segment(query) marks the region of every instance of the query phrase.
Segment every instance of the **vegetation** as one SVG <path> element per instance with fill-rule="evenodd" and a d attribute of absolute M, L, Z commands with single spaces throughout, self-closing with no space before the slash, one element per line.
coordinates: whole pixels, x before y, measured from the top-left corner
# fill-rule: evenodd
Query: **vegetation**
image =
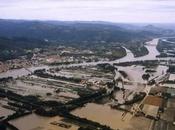
<path fill-rule="evenodd" d="M 130 50 L 131 50 L 131 51 L 134 55 L 134 57 L 138 57 L 143 56 L 148 54 L 149 52 L 145 46 L 144 47 L 144 42 L 147 42 L 145 41 L 140 40 L 138 41 L 131 42 L 133 43 L 131 44 L 132 43 L 128 44 L 128 43 L 124 45 Z"/>
<path fill-rule="evenodd" d="M 6 121 L 7 119 L 7 121 L 15 119 L 19 117 L 20 117 L 31 114 L 33 112 L 24 112 L 26 113 L 22 112 L 18 111 L 20 112 L 17 112 L 7 117 Z"/>
<path fill-rule="evenodd" d="M 144 72 L 149 73 L 155 73 L 157 71 L 155 70 L 148 69 Z"/>
<path fill-rule="evenodd" d="M 30 58 L 32 55 L 29 50 L 36 48 L 42 48 L 48 46 L 62 45 L 67 46 L 71 46 L 76 48 L 92 50 L 95 54 L 97 56 L 109 58 L 111 60 L 115 59 L 120 58 L 126 55 L 125 48 L 124 50 L 123 46 L 128 48 L 133 52 L 135 57 L 142 56 L 148 54 L 148 50 L 143 46 L 145 41 L 149 40 L 151 37 L 155 36 L 160 35 L 160 33 L 152 32 L 149 30 L 130 30 L 123 28 L 118 25 L 107 24 L 99 23 L 93 23 L 89 22 L 85 23 L 81 22 L 55 22 L 33 21 L 0 20 L 0 60 L 7 60 L 17 58 L 24 55 Z M 111 54 L 106 55 L 109 50 Z"/>
<path fill-rule="evenodd" d="M 0 78 L 0 82 L 8 82 L 8 81 L 13 79 L 13 77 L 7 77 L 5 78 Z"/>
<path fill-rule="evenodd" d="M 157 57 L 174 57 L 175 55 L 174 48 L 175 50 L 175 43 L 170 42 L 162 40 L 159 40 L 159 42 L 157 46 L 157 49 L 160 53 L 161 54 Z"/>
<path fill-rule="evenodd" d="M 91 127 L 84 128 L 86 129 L 81 128 L 80 130 L 82 129 L 83 130 L 112 130 L 109 126 L 103 125 L 97 122 L 92 121 L 85 118 L 81 118 L 79 117 L 66 112 L 64 113 L 64 117 L 65 117 L 71 120 L 72 121 L 78 122 L 89 125 Z"/>
<path fill-rule="evenodd" d="M 119 73 L 125 78 L 129 77 L 128 76 L 126 72 L 121 70 L 119 70 Z"/>
<path fill-rule="evenodd" d="M 119 66 L 125 66 L 138 65 L 142 65 L 146 67 L 147 68 L 149 68 L 154 67 L 158 65 L 160 61 L 156 60 L 145 60 L 143 61 L 136 61 L 126 62 L 118 63 L 114 63 L 114 65 Z"/>
<path fill-rule="evenodd" d="M 135 95 L 133 99 L 133 100 L 126 101 L 125 104 L 126 105 L 130 105 L 142 100 L 143 100 L 146 95 L 147 94 L 143 92 L 139 92 L 141 93 Z"/>
<path fill-rule="evenodd" d="M 170 65 L 168 69 L 167 72 L 171 73 L 175 73 L 175 66 L 171 65 L 171 67 Z"/>
<path fill-rule="evenodd" d="M 77 44 L 81 45 L 82 43 L 85 45 L 93 45 L 93 43 L 103 43 L 126 42 L 130 40 L 138 39 L 147 37 L 148 35 L 152 35 L 154 34 L 148 32 L 146 33 L 143 31 L 137 31 L 127 30 L 123 28 L 116 25 L 114 25 L 97 23 L 69 22 L 54 22 L 34 21 L 26 21 L 0 20 L 0 28 L 1 28 L 0 32 L 0 36 L 13 38 L 14 37 L 23 37 L 35 39 L 47 39 L 51 41 L 55 41 L 66 44 L 70 44 L 74 45 Z"/>
<path fill-rule="evenodd" d="M 143 74 L 142 77 L 143 80 L 149 80 L 150 76 L 149 74 Z"/>
<path fill-rule="evenodd" d="M 114 72 L 115 68 L 115 67 L 107 63 L 102 63 L 104 64 L 97 64 L 97 67 L 103 71 L 104 72 Z"/>
<path fill-rule="evenodd" d="M 47 45 L 47 43 L 41 40 L 32 39 L 22 38 L 8 38 L 0 37 L 0 59 L 1 61 L 13 59 L 18 58 L 21 56 L 25 56 L 29 59 L 34 55 L 29 51 L 27 51 L 35 48 L 42 47 L 43 47 Z"/>
<path fill-rule="evenodd" d="M 167 41 L 174 42 L 175 42 L 175 38 L 167 38 Z"/>
<path fill-rule="evenodd" d="M 36 70 L 35 72 L 34 70 L 34 75 L 36 75 L 43 78 L 48 78 L 62 80 L 72 82 L 79 83 L 83 80 L 82 79 L 73 77 L 68 77 L 60 76 L 52 75 L 47 73 L 43 70 Z"/>
<path fill-rule="evenodd" d="M 0 130 L 6 130 L 7 128 L 5 124 L 1 122 L 0 123 Z"/>

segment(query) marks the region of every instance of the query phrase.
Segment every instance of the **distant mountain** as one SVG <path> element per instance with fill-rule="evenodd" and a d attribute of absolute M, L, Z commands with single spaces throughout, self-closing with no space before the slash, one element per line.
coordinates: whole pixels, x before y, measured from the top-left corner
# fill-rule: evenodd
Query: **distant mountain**
<path fill-rule="evenodd" d="M 147 25 L 143 27 L 142 26 L 142 30 L 148 31 L 149 32 L 156 33 L 160 35 L 162 34 L 165 35 L 173 35 L 174 33 L 175 32 L 171 29 L 167 28 L 162 28 L 158 26 L 154 25 L 153 25 L 149 24 L 151 25 Z"/>
<path fill-rule="evenodd" d="M 13 38 L 14 37 L 22 37 L 38 39 L 47 39 L 53 41 L 61 42 L 65 43 L 69 43 L 96 42 L 102 41 L 111 42 L 123 42 L 139 38 L 145 38 L 149 36 L 156 36 L 161 34 L 159 33 L 158 33 L 149 29 L 141 30 L 143 29 L 134 30 L 123 27 L 119 24 L 120 25 L 114 24 L 108 24 L 104 22 L 70 22 L 48 21 L 34 21 L 14 20 L 0 20 L 0 36 L 3 37 Z"/>
<path fill-rule="evenodd" d="M 97 21 L 93 22 L 80 21 L 76 22 L 58 21 L 36 21 L 14 20 L 5 20 L 1 19 L 0 22 L 0 60 L 6 60 L 15 58 L 19 56 L 28 54 L 25 50 L 41 47 L 41 48 L 49 45 L 53 45 L 57 44 L 78 47 L 85 49 L 97 49 L 109 47 L 114 46 L 112 45 L 124 46 L 129 49 L 133 52 L 135 56 L 140 56 L 148 53 L 143 44 L 145 41 L 151 38 L 156 37 L 173 34 L 173 31 L 156 27 L 153 25 L 142 26 L 134 24 L 130 25 L 131 24 L 125 24 L 105 22 L 101 22 Z"/>

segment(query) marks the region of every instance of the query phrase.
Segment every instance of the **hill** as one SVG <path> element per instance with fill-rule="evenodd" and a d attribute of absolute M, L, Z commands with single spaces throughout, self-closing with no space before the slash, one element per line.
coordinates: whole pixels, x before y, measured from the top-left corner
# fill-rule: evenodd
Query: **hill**
<path fill-rule="evenodd" d="M 112 42 L 124 42 L 132 39 L 145 38 L 148 36 L 152 36 L 153 35 L 151 32 L 142 30 L 137 31 L 129 30 L 126 29 L 113 24 L 109 24 L 85 22 L 66 22 L 42 21 L 38 21 L 8 20 L 0 20 L 0 36 L 3 37 L 7 37 L 11 38 L 16 37 L 22 37 L 38 39 L 46 39 L 54 41 L 69 43 L 78 42 L 76 43 L 85 42 L 97 42 L 101 41 Z M 158 34 L 153 34 L 156 35 Z"/>
<path fill-rule="evenodd" d="M 30 49 L 38 47 L 45 47 L 45 45 L 57 45 L 72 46 L 78 48 L 94 50 L 101 50 L 105 48 L 110 50 L 112 46 L 123 46 L 129 49 L 133 52 L 136 57 L 144 55 L 148 53 L 147 49 L 143 46 L 146 41 L 154 37 L 163 36 L 166 29 L 160 29 L 151 25 L 145 26 L 141 26 L 125 24 L 120 24 L 104 22 L 76 22 L 54 21 L 36 21 L 14 20 L 8 20 L 0 19 L 0 47 L 1 53 L 0 60 L 4 60 L 17 57 L 18 55 L 22 55 L 25 51 L 25 49 Z M 168 29 L 169 34 L 173 32 Z"/>

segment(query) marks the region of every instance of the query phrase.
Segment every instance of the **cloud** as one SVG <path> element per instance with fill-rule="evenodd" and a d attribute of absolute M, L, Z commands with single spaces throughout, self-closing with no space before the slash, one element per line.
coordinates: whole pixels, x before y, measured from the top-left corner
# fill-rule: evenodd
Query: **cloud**
<path fill-rule="evenodd" d="M 52 20 L 61 20 L 72 21 L 76 20 L 95 21 L 101 21 L 124 22 L 175 22 L 175 1 L 173 0 L 117 0 L 0 0 L 0 18 L 17 19 L 29 19 Z"/>

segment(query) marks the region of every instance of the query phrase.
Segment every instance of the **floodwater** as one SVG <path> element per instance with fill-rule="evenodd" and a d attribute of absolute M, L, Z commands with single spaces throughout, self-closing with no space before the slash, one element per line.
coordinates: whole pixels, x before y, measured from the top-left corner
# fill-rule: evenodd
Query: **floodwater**
<path fill-rule="evenodd" d="M 124 71 L 127 75 L 129 80 L 133 82 L 145 83 L 146 82 L 142 79 L 142 75 L 145 73 L 143 68 L 145 67 L 143 66 L 137 66 L 133 65 L 133 66 L 124 67 L 120 66 L 117 66 L 118 69 Z"/>
<path fill-rule="evenodd" d="M 156 59 L 156 56 L 160 54 L 157 50 L 156 47 L 158 43 L 159 39 L 157 38 L 151 41 L 146 43 L 146 48 L 148 49 L 149 53 L 148 55 L 140 57 L 135 58 L 131 51 L 126 48 L 125 49 L 127 53 L 128 54 L 124 57 L 120 59 L 112 61 L 103 61 L 95 62 L 83 63 L 67 65 L 66 66 L 64 65 L 60 67 L 65 67 L 82 66 L 88 66 L 92 65 L 90 66 L 96 65 L 100 63 L 110 63 L 110 64 L 122 62 L 136 61 L 143 60 L 152 60 Z M 38 67 L 31 67 L 26 69 L 26 68 L 11 70 L 10 70 L 6 72 L 0 73 L 0 78 L 7 77 L 11 76 L 15 78 L 27 75 L 34 71 L 35 70 L 39 69 L 43 69 L 45 68 L 47 69 L 51 67 L 47 66 L 40 66 Z"/>
<path fill-rule="evenodd" d="M 11 114 L 15 113 L 15 111 L 2 107 L 5 105 L 6 107 L 7 103 L 6 99 L 3 98 L 2 100 L 0 97 L 0 117 L 4 116 L 7 117 L 9 115 L 13 115 Z"/>
<path fill-rule="evenodd" d="M 128 128 L 129 126 L 130 119 L 133 117 L 128 113 L 127 114 L 124 119 L 125 120 L 122 120 L 122 116 L 123 112 L 118 110 L 112 109 L 110 106 L 106 105 L 100 105 L 92 103 L 88 103 L 86 106 L 79 109 L 74 110 L 72 113 L 73 114 L 79 116 L 83 118 L 86 118 L 93 121 L 98 122 L 101 124 L 109 126 L 114 129 L 121 129 Z"/>
<path fill-rule="evenodd" d="M 54 122 L 67 124 L 69 123 L 66 123 L 62 122 L 62 117 L 57 116 L 55 117 L 50 118 L 48 117 L 41 117 L 35 114 L 30 114 L 32 115 L 29 115 L 19 118 L 15 120 L 10 121 L 10 123 L 17 127 L 18 129 L 23 130 L 69 130 L 65 128 L 64 128 L 57 125 L 53 125 L 50 123 Z M 68 124 L 72 126 L 68 129 L 70 130 L 76 130 L 80 127 L 70 124 Z"/>
<path fill-rule="evenodd" d="M 160 54 L 157 49 L 156 47 L 159 41 L 159 39 L 157 38 L 155 39 L 152 40 L 152 41 L 145 43 L 148 45 L 144 46 L 148 49 L 149 53 L 148 55 L 137 58 L 137 60 L 155 60 L 156 59 L 156 55 L 157 56 Z"/>
<path fill-rule="evenodd" d="M 166 39 L 162 39 L 162 41 L 171 43 L 175 43 L 175 42 L 171 41 L 169 41 Z"/>
<path fill-rule="evenodd" d="M 0 117 L 4 116 L 7 117 L 9 115 L 11 115 L 15 112 L 9 109 L 7 109 L 5 108 L 0 106 Z"/>
<path fill-rule="evenodd" d="M 160 54 L 156 48 L 157 45 L 159 40 L 158 38 L 155 39 L 153 39 L 153 40 L 146 43 L 145 47 L 148 49 L 149 53 L 147 55 L 139 57 L 134 57 L 133 53 L 129 50 L 125 48 L 125 49 L 127 53 L 127 55 L 125 57 L 118 60 L 115 60 L 121 62 L 132 61 L 147 60 L 155 60 L 157 55 L 159 55 Z"/>
<path fill-rule="evenodd" d="M 101 124 L 109 126 L 113 129 L 116 130 L 148 130 L 151 123 L 151 120 L 143 117 L 134 117 L 129 113 L 126 114 L 126 115 L 121 111 L 113 109 L 110 106 L 106 105 L 100 105 L 92 103 L 90 103 L 83 107 L 72 112 L 72 114 L 89 119 L 90 120 L 98 122 Z"/>
<path fill-rule="evenodd" d="M 157 38 L 153 39 L 153 40 L 146 43 L 145 47 L 148 49 L 149 53 L 147 55 L 140 57 L 134 57 L 133 53 L 131 51 L 124 47 L 126 51 L 127 55 L 124 57 L 123 58 L 112 61 L 106 61 L 92 62 L 86 63 L 74 64 L 68 65 L 68 67 L 79 66 L 85 66 L 96 65 L 102 63 L 111 63 L 109 64 L 124 62 L 136 61 L 145 60 L 153 60 L 157 59 L 156 56 L 160 54 L 156 48 L 157 44 L 158 44 L 159 38 Z"/>
<path fill-rule="evenodd" d="M 27 68 L 16 69 L 7 71 L 7 72 L 0 73 L 0 78 L 9 77 L 17 78 L 18 77 L 24 76 L 30 74 L 36 70 L 39 69 L 44 69 L 44 68 L 48 69 L 50 67 L 46 66 L 40 66 L 38 67 L 32 67 L 25 69 Z"/>
<path fill-rule="evenodd" d="M 128 49 L 124 47 L 122 47 L 126 50 L 126 54 L 128 54 L 124 57 L 120 59 L 116 60 L 116 62 L 123 62 L 131 60 L 134 60 L 135 59 L 133 53 Z"/>
<path fill-rule="evenodd" d="M 42 96 L 47 94 L 45 93 L 51 93 L 55 90 L 48 87 L 42 87 L 43 85 L 38 83 L 39 84 L 34 84 L 35 82 L 28 83 L 29 82 L 24 82 L 20 80 L 16 80 L 15 82 L 9 82 L 8 85 L 8 89 L 10 89 L 14 91 L 19 94 L 26 95 L 26 94 L 28 95 L 32 94 L 33 95 L 40 95 Z M 36 82 L 37 83 L 37 80 Z"/>
<path fill-rule="evenodd" d="M 92 120 L 100 123 L 101 124 L 109 126 L 114 129 L 119 129 L 121 130 L 126 128 L 130 128 L 129 122 L 132 117 L 128 112 L 124 119 L 124 121 L 122 117 L 123 112 L 118 110 L 111 109 L 110 106 L 106 105 L 100 105 L 92 103 L 88 103 L 86 106 L 76 110 L 72 112 L 72 114 Z M 36 114 L 32 114 L 15 120 L 10 121 L 12 124 L 21 130 L 68 130 L 64 128 L 57 126 L 50 124 L 50 123 L 55 121 L 57 122 L 61 122 L 62 118 L 58 116 L 51 118 L 37 116 Z M 118 60 L 113 61 L 109 62 L 102 61 L 98 62 L 85 63 L 69 65 L 70 66 L 79 66 L 96 65 L 100 63 L 114 63 L 125 62 L 143 60 L 154 60 L 159 53 L 156 48 L 159 39 L 153 39 L 152 41 L 148 42 L 147 42 L 146 46 L 149 51 L 149 54 L 145 56 L 135 58 L 131 51 L 125 48 L 127 52 L 127 54 L 125 57 Z M 43 66 L 41 67 L 32 67 L 27 69 L 23 68 L 22 69 L 10 70 L 4 73 L 0 73 L 0 78 L 5 77 L 11 76 L 15 78 L 26 75 L 30 74 L 32 72 L 37 69 L 48 68 L 50 67 L 46 66 Z M 72 126 L 68 129 L 71 130 L 77 130 L 78 128 L 79 127 L 71 124 Z M 142 68 L 135 68 L 135 66 L 133 71 L 136 69 L 139 73 L 142 72 Z M 2 113 L 6 113 L 6 111 L 3 111 L 0 106 L 0 116 L 1 114 Z M 137 80 L 133 78 L 135 78 L 136 78 L 135 75 L 130 75 L 133 79 L 133 80 L 137 81 L 138 77 L 137 78 Z M 163 72 L 161 71 L 165 68 L 159 68 L 159 72 Z M 27 86 L 23 86 L 24 87 L 20 89 L 27 89 Z M 40 91 L 41 87 L 36 90 Z"/>
<path fill-rule="evenodd" d="M 15 78 L 25 75 L 26 75 L 30 74 L 31 73 L 23 68 L 22 69 L 18 69 L 10 70 L 6 72 L 0 73 L 0 78 L 8 77 L 11 76 Z"/>

